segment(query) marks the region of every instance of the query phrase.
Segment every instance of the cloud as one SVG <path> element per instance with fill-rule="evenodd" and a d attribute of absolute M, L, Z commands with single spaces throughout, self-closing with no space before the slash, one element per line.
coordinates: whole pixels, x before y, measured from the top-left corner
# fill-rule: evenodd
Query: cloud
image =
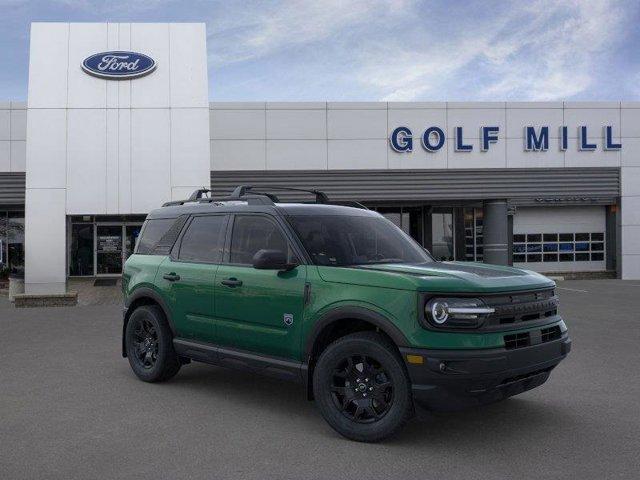
<path fill-rule="evenodd" d="M 388 16 L 396 16 L 408 2 L 403 0 L 354 0 L 347 2 L 340 0 L 320 0 L 312 2 L 296 0 L 280 2 L 260 2 L 246 5 L 240 9 L 227 9 L 223 12 L 218 12 L 215 18 L 208 23 L 209 41 L 212 48 L 210 58 L 214 65 L 221 66 L 260 58 L 276 52 L 326 40 L 346 30 L 366 25 Z"/>
<path fill-rule="evenodd" d="M 509 99 L 548 100 L 572 97 L 584 92 L 592 85 L 597 65 L 607 54 L 607 48 L 616 42 L 623 32 L 624 10 L 615 2 L 604 0 L 589 0 L 566 2 L 542 1 L 530 2 L 523 8 L 502 8 L 503 14 L 485 20 L 469 19 L 460 28 L 469 32 L 450 39 L 439 39 L 426 34 L 425 42 L 430 46 L 426 55 L 420 50 L 403 50 L 386 70 L 378 69 L 381 62 L 374 54 L 367 65 L 363 65 L 359 82 L 381 92 L 381 100 L 413 100 L 427 96 L 440 96 L 443 91 L 456 95 L 447 85 L 473 86 L 473 97 L 480 100 L 502 100 Z"/>
<path fill-rule="evenodd" d="M 615 0 L 577 0 L 565 1 L 537 0 L 526 2 L 484 2 L 480 3 L 356 0 L 347 3 L 335 0 L 323 0 L 315 2 L 272 2 L 229 11 L 209 22 L 210 64 L 217 69 L 259 62 L 280 55 L 297 55 L 295 70 L 321 71 L 326 84 L 355 85 L 372 98 L 385 101 L 426 99 L 443 100 L 459 99 L 498 100 L 549 100 L 576 97 L 589 91 L 607 58 L 607 49 L 619 42 L 624 34 L 629 8 Z"/>

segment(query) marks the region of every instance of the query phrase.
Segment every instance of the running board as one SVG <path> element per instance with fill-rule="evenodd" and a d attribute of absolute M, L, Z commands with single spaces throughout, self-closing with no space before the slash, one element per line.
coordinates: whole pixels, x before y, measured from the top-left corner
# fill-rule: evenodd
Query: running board
<path fill-rule="evenodd" d="M 292 361 L 270 356 L 260 355 L 250 352 L 223 347 L 208 343 L 191 341 L 180 338 L 173 338 L 174 348 L 179 356 L 188 358 L 192 360 L 219 366 L 241 370 L 294 382 L 306 384 L 307 378 L 307 365 L 301 362 Z"/>

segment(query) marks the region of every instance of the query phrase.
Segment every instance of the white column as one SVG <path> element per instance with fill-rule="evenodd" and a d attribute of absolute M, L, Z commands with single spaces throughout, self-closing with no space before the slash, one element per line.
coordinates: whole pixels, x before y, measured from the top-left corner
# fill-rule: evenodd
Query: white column
<path fill-rule="evenodd" d="M 622 145 L 621 160 L 621 227 L 620 231 L 621 253 L 621 279 L 636 280 L 640 279 L 640 102 L 622 102 L 621 114 Z"/>

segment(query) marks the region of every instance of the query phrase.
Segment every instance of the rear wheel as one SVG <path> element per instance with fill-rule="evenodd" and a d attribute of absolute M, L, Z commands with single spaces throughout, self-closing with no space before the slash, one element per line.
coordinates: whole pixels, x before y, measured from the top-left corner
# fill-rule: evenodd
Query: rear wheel
<path fill-rule="evenodd" d="M 125 339 L 125 348 L 130 365 L 135 374 L 142 380 L 148 382 L 157 382 L 167 380 L 176 375 L 180 368 L 181 364 L 172 344 L 172 334 L 163 311 L 158 306 L 146 305 L 137 308 L 131 315 L 127 324 Z"/>
<path fill-rule="evenodd" d="M 313 383 L 316 401 L 324 418 L 338 433 L 352 440 L 372 442 L 383 440 L 397 432 L 413 414 L 413 407 L 409 381 L 403 364 L 393 346 L 384 336 L 373 332 L 359 332 L 342 337 L 333 343 L 322 353 L 314 370 Z"/>

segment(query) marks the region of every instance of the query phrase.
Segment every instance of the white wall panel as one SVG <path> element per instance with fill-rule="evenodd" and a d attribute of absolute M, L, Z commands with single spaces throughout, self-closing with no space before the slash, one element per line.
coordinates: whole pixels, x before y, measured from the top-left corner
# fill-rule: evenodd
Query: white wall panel
<path fill-rule="evenodd" d="M 266 144 L 265 140 L 211 140 L 211 170 L 262 170 L 266 169 Z"/>
<path fill-rule="evenodd" d="M 68 108 L 106 108 L 106 85 L 108 81 L 91 76 L 84 72 L 81 67 L 83 60 L 93 54 L 108 51 L 107 34 L 107 25 L 95 23 L 71 23 L 69 29 L 69 51 L 68 80 Z"/>
<path fill-rule="evenodd" d="M 549 150 L 540 152 L 524 150 L 524 138 L 506 138 L 507 148 L 506 156 L 507 164 L 507 168 L 559 168 L 564 167 L 564 152 L 559 150 L 559 140 L 556 138 L 550 138 L 549 143 Z"/>
<path fill-rule="evenodd" d="M 210 110 L 210 139 L 266 139 L 266 113 L 264 109 L 260 110 L 250 110 L 227 109 L 223 110 Z"/>
<path fill-rule="evenodd" d="M 328 139 L 378 139 L 387 137 L 387 111 L 374 109 L 362 110 L 352 110 L 335 109 L 327 111 Z"/>
<path fill-rule="evenodd" d="M 146 54 L 156 61 L 157 66 L 155 71 L 145 76 L 131 81 L 131 107 L 136 108 L 168 108 L 170 104 L 170 67 L 169 24 L 163 23 L 132 23 L 131 28 L 131 47 L 133 51 Z M 186 84 L 182 87 L 188 89 L 192 85 Z"/>
<path fill-rule="evenodd" d="M 11 172 L 26 172 L 26 141 L 11 141 Z"/>
<path fill-rule="evenodd" d="M 106 117 L 106 130 L 105 135 L 106 139 L 105 178 L 105 213 L 110 214 L 115 214 L 119 213 L 119 204 L 118 200 L 119 190 L 118 186 L 119 180 L 119 113 L 117 109 L 105 109 Z"/>
<path fill-rule="evenodd" d="M 623 197 L 628 196 L 640 196 L 640 167 L 626 167 L 621 170 L 622 175 L 621 182 L 621 194 Z"/>
<path fill-rule="evenodd" d="M 68 36 L 69 30 L 69 23 L 32 23 L 30 37 L 29 77 L 28 96 L 28 103 L 30 108 L 65 108 L 67 104 L 67 77 L 69 40 Z"/>
<path fill-rule="evenodd" d="M 131 166 L 131 110 L 127 109 L 120 109 L 118 112 L 118 212 L 122 214 L 133 213 L 132 203 Z"/>
<path fill-rule="evenodd" d="M 632 225 L 640 225 L 640 195 L 636 196 L 627 196 L 623 198 L 621 209 L 621 225 L 625 226 Z"/>
<path fill-rule="evenodd" d="M 17 110 L 12 108 L 10 116 L 11 118 L 11 140 L 26 140 L 26 125 L 27 111 L 24 109 Z"/>
<path fill-rule="evenodd" d="M 118 108 L 119 104 L 119 90 L 118 81 L 105 81 L 106 93 L 106 104 L 107 108 Z M 107 51 L 120 50 L 126 50 L 119 47 L 119 23 L 107 23 Z"/>
<path fill-rule="evenodd" d="M 201 23 L 195 24 L 169 24 L 170 36 L 170 91 L 171 95 L 170 102 L 172 107 L 201 107 L 208 108 L 208 72 L 205 25 Z"/>
<path fill-rule="evenodd" d="M 621 239 L 623 247 L 623 254 L 630 255 L 640 255 L 640 225 L 623 225 L 621 228 Z"/>
<path fill-rule="evenodd" d="M 6 140 L 0 140 L 0 172 L 11 172 L 11 142 Z"/>
<path fill-rule="evenodd" d="M 69 109 L 68 115 L 67 174 L 67 214 L 77 214 L 106 213 L 106 186 L 107 182 L 106 173 L 106 139 L 106 109 Z"/>
<path fill-rule="evenodd" d="M 424 150 L 420 144 L 420 139 L 417 144 L 414 138 L 414 147 L 412 152 L 397 152 L 391 149 L 388 150 L 388 168 L 393 169 L 443 169 L 447 168 L 447 147 L 446 142 L 441 149 L 436 152 L 429 152 Z"/>
<path fill-rule="evenodd" d="M 26 184 L 27 188 L 66 188 L 67 123 L 66 118 L 66 109 L 31 109 L 28 114 L 27 121 L 28 125 L 27 158 L 27 167 Z"/>
<path fill-rule="evenodd" d="M 638 138 L 623 138 L 622 141 L 623 143 L 621 153 L 621 166 L 635 166 L 640 167 L 640 137 Z"/>
<path fill-rule="evenodd" d="M 586 125 L 589 137 L 599 138 L 598 144 L 602 146 L 603 136 L 603 126 L 612 126 L 614 136 L 620 136 L 621 132 L 620 123 L 620 108 L 565 108 L 564 113 L 564 123 L 568 128 L 568 134 L 569 138 L 578 138 L 578 128 Z"/>
<path fill-rule="evenodd" d="M 66 281 L 66 258 L 65 254 L 66 236 L 65 189 L 31 189 L 26 190 L 25 245 L 25 259 L 26 267 L 25 276 L 26 292 L 34 294 L 45 293 L 64 293 Z"/>
<path fill-rule="evenodd" d="M 560 133 L 560 128 L 563 124 L 563 112 L 562 108 L 545 109 L 541 108 L 507 108 L 506 113 L 506 130 L 505 134 L 507 138 L 523 138 L 524 134 L 524 127 L 529 126 L 536 127 L 536 132 L 542 126 L 549 126 L 549 138 L 558 138 Z"/>
<path fill-rule="evenodd" d="M 469 152 L 455 152 L 455 140 L 447 141 L 448 155 L 448 168 L 506 168 L 506 157 L 505 140 L 502 133 L 498 133 L 499 138 L 498 142 L 490 145 L 487 151 L 480 151 L 481 144 L 479 138 L 464 138 L 465 144 L 473 145 L 473 150 Z"/>
<path fill-rule="evenodd" d="M 326 139 L 326 110 L 270 110 L 268 109 L 266 113 L 266 125 L 267 139 Z"/>
<path fill-rule="evenodd" d="M 11 136 L 11 111 L 8 109 L 0 109 L 0 141 L 6 140 L 10 140 Z"/>
<path fill-rule="evenodd" d="M 198 185 L 200 187 L 208 187 L 210 179 L 209 108 L 196 108 L 184 109 L 172 108 L 171 113 L 171 186 L 174 187 Z"/>
<path fill-rule="evenodd" d="M 133 109 L 131 115 L 131 174 L 132 212 L 145 213 L 171 199 L 170 113 L 169 109 Z"/>
<path fill-rule="evenodd" d="M 266 168 L 269 170 L 294 170 L 298 169 L 309 170 L 327 170 L 327 144 L 326 140 L 268 140 L 266 143 Z"/>
<path fill-rule="evenodd" d="M 118 88 L 118 104 L 120 108 L 131 108 L 131 80 L 119 80 L 121 81 L 115 82 Z M 131 23 L 118 23 L 118 49 L 121 50 L 127 51 L 131 50 Z"/>
<path fill-rule="evenodd" d="M 575 140 L 569 139 L 569 147 L 565 153 L 565 167 L 602 167 L 609 166 L 613 167 L 620 166 L 620 160 L 621 158 L 620 151 L 604 151 L 602 148 L 602 138 L 588 138 L 589 143 L 597 143 L 599 147 L 594 151 L 581 151 L 577 149 L 577 145 L 571 145 Z M 617 143 L 620 139 L 614 139 Z"/>
<path fill-rule="evenodd" d="M 436 126 L 442 129 L 447 137 L 447 113 L 445 109 L 415 109 L 408 108 L 404 109 L 388 109 L 388 124 L 387 139 L 395 128 L 402 126 L 410 128 L 413 135 L 414 149 L 421 148 L 420 142 L 421 136 L 428 127 Z"/>
<path fill-rule="evenodd" d="M 640 138 L 640 108 L 621 108 L 621 131 L 617 132 L 623 136 L 621 137 L 629 137 Z"/>
<path fill-rule="evenodd" d="M 479 138 L 480 132 L 480 127 L 496 126 L 500 128 L 498 135 L 501 140 L 504 139 L 506 122 L 505 108 L 479 108 L 475 109 L 469 108 L 449 108 L 447 113 L 448 117 L 449 130 L 448 134 L 449 138 L 454 138 L 454 127 L 463 127 L 463 134 L 465 138 Z"/>
<path fill-rule="evenodd" d="M 329 140 L 328 145 L 328 169 L 382 169 L 387 168 L 387 139 L 380 139 L 378 140 Z"/>

